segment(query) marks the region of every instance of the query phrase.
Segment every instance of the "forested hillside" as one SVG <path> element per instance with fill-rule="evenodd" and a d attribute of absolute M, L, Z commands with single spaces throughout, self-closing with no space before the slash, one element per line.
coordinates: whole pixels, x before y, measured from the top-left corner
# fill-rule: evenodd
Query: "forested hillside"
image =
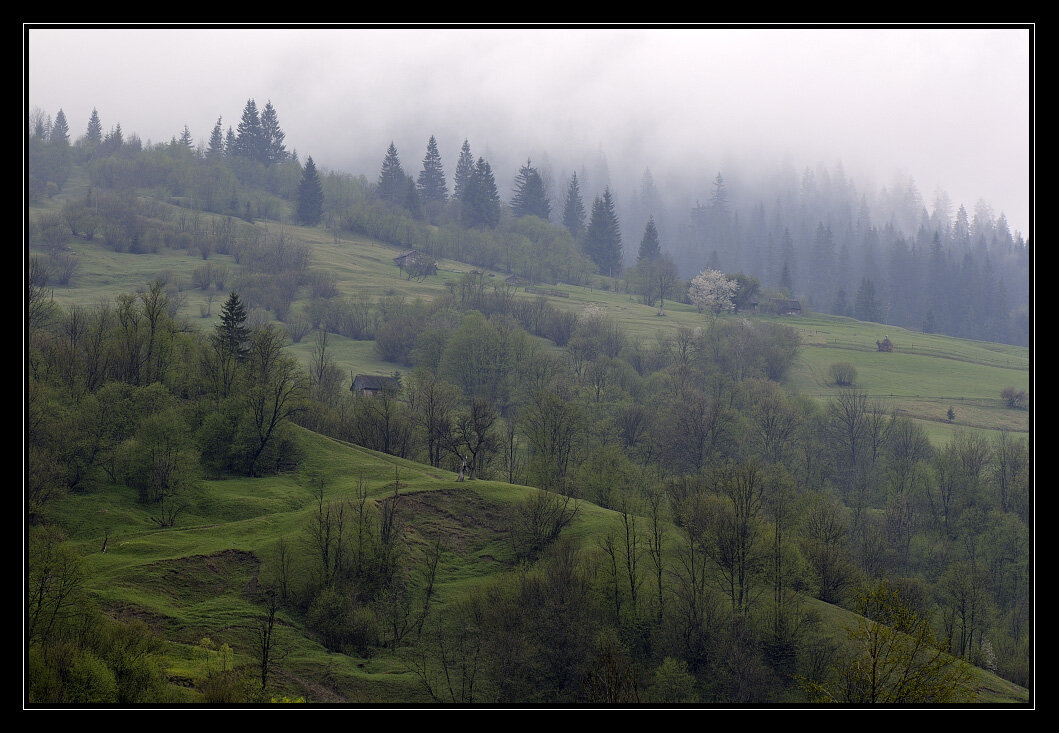
<path fill-rule="evenodd" d="M 275 108 L 248 100 L 236 129 L 218 124 L 201 147 L 187 129 L 167 143 L 146 144 L 93 116 L 77 137 L 62 113 L 34 115 L 28 130 L 25 346 L 26 691 L 28 703 L 270 702 L 505 703 L 1025 703 L 1032 688 L 1030 369 L 1028 244 L 981 204 L 972 220 L 940 199 L 929 215 L 911 186 L 889 197 L 861 194 L 842 176 L 806 173 L 796 184 L 732 192 L 722 175 L 685 218 L 667 213 L 646 174 L 627 214 L 610 188 L 585 195 L 585 175 L 571 174 L 555 196 L 546 174 L 527 160 L 506 197 L 487 160 L 465 143 L 450 178 L 432 137 L 414 169 L 391 143 L 372 176 L 336 172 L 289 150 Z M 356 373 L 386 378 L 375 395 L 352 390 Z M 867 661 L 884 671 L 873 681 L 861 676 Z M 1012 344 L 967 343 L 941 334 Z"/>

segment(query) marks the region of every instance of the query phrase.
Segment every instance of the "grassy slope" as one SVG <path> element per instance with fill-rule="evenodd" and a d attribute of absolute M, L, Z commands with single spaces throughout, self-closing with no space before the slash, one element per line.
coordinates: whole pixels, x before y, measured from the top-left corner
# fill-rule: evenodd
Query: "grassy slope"
<path fill-rule="evenodd" d="M 192 510 L 171 530 L 157 530 L 134 497 L 107 493 L 69 497 L 58 510 L 89 561 L 91 587 L 103 605 L 147 620 L 167 633 L 170 674 L 174 679 L 200 677 L 206 664 L 195 644 L 203 635 L 230 641 L 241 662 L 249 662 L 249 621 L 258 611 L 246 590 L 265 572 L 280 537 L 296 543 L 311 511 L 311 495 L 303 475 L 205 482 Z M 942 440 L 954 428 L 943 421 L 949 405 L 957 411 L 956 427 L 1027 432 L 1029 415 L 1002 407 L 998 392 L 1005 386 L 1029 387 L 1028 349 L 927 335 L 830 316 L 778 319 L 800 331 L 804 347 L 788 379 L 789 386 L 824 400 L 834 390 L 825 377 L 832 361 L 849 361 L 858 368 L 857 386 L 891 400 L 897 410 L 922 421 L 933 439 Z M 357 477 L 363 476 L 377 499 L 392 492 L 396 466 L 404 492 L 459 490 L 445 501 L 475 501 L 475 508 L 500 506 L 523 498 L 531 489 L 492 482 L 454 483 L 455 475 L 305 434 L 306 469 L 327 475 L 329 496 L 350 495 Z M 410 702 L 422 698 L 414 677 L 386 654 L 367 660 L 331 654 L 303 636 L 295 618 L 282 617 L 281 641 L 289 650 L 282 679 L 291 691 L 304 692 L 313 700 L 371 700 Z M 314 266 L 335 271 L 343 294 L 403 292 L 408 297 L 433 298 L 470 266 L 444 261 L 439 276 L 421 284 L 402 278 L 390 259 L 400 250 L 354 237 L 336 243 L 322 230 L 297 228 L 297 237 L 314 245 Z M 98 242 L 72 244 L 83 265 L 73 287 L 55 289 L 56 302 L 90 306 L 122 292 L 131 292 L 165 270 L 186 281 L 202 259 L 167 250 L 155 255 L 115 254 Z M 621 320 L 630 335 L 648 340 L 680 326 L 703 326 L 703 317 L 687 306 L 668 304 L 665 318 L 625 294 L 558 285 L 572 297 L 550 299 L 560 307 L 579 310 L 596 303 Z M 504 567 L 494 559 L 505 549 L 484 539 L 448 556 L 442 564 L 440 601 Z M 353 373 L 388 373 L 399 366 L 378 359 L 371 343 L 334 337 L 330 342 L 339 364 Z M 982 672 L 983 702 L 1026 701 L 1026 691 Z M 616 520 L 611 512 L 587 504 L 573 532 L 588 539 Z M 206 329 L 215 323 L 220 304 L 215 300 L 212 319 L 199 318 L 202 294 L 190 289 L 181 314 Z M 839 629 L 848 613 L 811 601 Z M 876 354 L 873 342 L 888 334 L 898 350 L 892 354 Z M 307 362 L 311 339 L 290 348 Z M 111 537 L 106 554 L 98 551 L 105 530 Z M 466 536 L 467 528 L 449 527 L 454 536 Z M 214 255 L 212 261 L 233 264 L 230 257 Z M 419 516 L 435 522 L 436 508 Z"/>
<path fill-rule="evenodd" d="M 1029 433 L 1029 411 L 1008 409 L 999 397 L 1005 386 L 1030 389 L 1030 353 L 1027 348 L 924 334 L 894 327 L 827 315 L 780 317 L 755 315 L 750 317 L 779 321 L 799 331 L 803 346 L 786 385 L 824 401 L 838 390 L 827 377 L 831 363 L 850 362 L 858 369 L 856 386 L 892 405 L 895 410 L 919 420 L 934 441 L 945 442 L 954 429 Z M 203 263 L 202 258 L 166 249 L 152 255 L 118 254 L 109 250 L 98 240 L 89 243 L 76 241 L 72 245 L 81 262 L 81 273 L 70 287 L 55 287 L 55 298 L 60 304 L 89 306 L 123 292 L 131 292 L 166 271 L 185 284 L 181 315 L 205 329 L 217 322 L 222 298 L 214 300 L 210 319 L 199 315 L 206 302 L 204 294 L 190 285 L 191 272 Z M 473 267 L 464 263 L 442 260 L 439 274 L 421 283 L 403 277 L 391 260 L 401 249 L 348 235 L 337 242 L 321 228 L 286 227 L 313 248 L 313 267 L 335 272 L 339 291 L 344 295 L 363 294 L 374 298 L 398 292 L 410 300 L 434 298 Z M 548 299 L 558 307 L 579 311 L 596 304 L 621 322 L 628 335 L 651 343 L 661 334 L 673 334 L 679 326 L 701 328 L 706 320 L 690 306 L 668 303 L 665 316 L 659 319 L 656 308 L 641 304 L 631 295 L 558 284 L 570 297 Z M 356 341 L 331 334 L 328 346 L 350 381 L 355 373 L 387 374 L 404 367 L 378 358 L 372 341 Z M 307 365 L 314 343 L 311 334 L 290 349 Z M 895 345 L 895 353 L 883 354 L 875 351 L 875 342 L 888 335 Z M 236 266 L 231 256 L 213 255 L 209 261 L 224 264 L 234 273 Z M 952 406 L 956 419 L 950 425 L 946 416 Z M 295 302 L 294 310 L 305 307 L 305 299 Z M 500 282 L 504 273 L 495 272 L 492 281 Z"/>
<path fill-rule="evenodd" d="M 57 518 L 71 530 L 73 543 L 83 551 L 89 570 L 89 588 L 101 605 L 117 615 L 142 619 L 165 635 L 168 673 L 176 681 L 203 677 L 207 663 L 198 643 L 205 635 L 236 650 L 235 663 L 252 664 L 252 622 L 262 611 L 250 591 L 273 577 L 275 549 L 282 538 L 299 549 L 314 506 L 307 478 L 311 474 L 324 477 L 327 499 L 351 498 L 358 481 L 363 478 L 374 501 L 392 495 L 396 471 L 400 482 L 405 532 L 413 554 L 430 538 L 441 536 L 447 550 L 439 567 L 437 603 L 443 604 L 475 584 L 508 568 L 509 550 L 497 533 L 505 507 L 526 498 L 534 489 L 487 481 L 456 483 L 454 474 L 298 431 L 306 460 L 299 475 L 204 482 L 191 508 L 172 529 L 157 530 L 131 491 L 72 496 L 57 507 Z M 401 703 L 425 701 L 414 676 L 394 656 L 383 652 L 369 659 L 330 653 L 306 635 L 301 619 L 281 611 L 280 644 L 288 652 L 277 680 L 286 692 L 318 701 L 386 702 Z M 591 549 L 595 538 L 619 527 L 617 513 L 586 503 L 570 531 Z M 1027 691 L 985 672 L 980 673 L 981 702 L 1017 702 L 1027 700 Z M 806 602 L 839 637 L 856 618 L 844 610 L 809 598 Z M 109 533 L 108 551 L 100 552 L 103 534 Z"/>

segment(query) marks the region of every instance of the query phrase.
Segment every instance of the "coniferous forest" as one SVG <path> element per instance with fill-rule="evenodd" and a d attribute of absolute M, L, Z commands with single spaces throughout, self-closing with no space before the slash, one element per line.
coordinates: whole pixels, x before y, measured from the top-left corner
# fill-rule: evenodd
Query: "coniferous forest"
<path fill-rule="evenodd" d="M 608 180 L 589 165 L 563 172 L 527 159 L 508 177 L 464 139 L 457 160 L 445 160 L 433 135 L 413 151 L 390 142 L 373 171 L 337 171 L 285 137 L 278 108 L 248 98 L 236 125 L 219 118 L 200 144 L 186 125 L 165 142 L 148 143 L 95 109 L 86 121 L 34 108 L 27 118 L 24 344 L 25 699 L 30 705 L 327 703 L 560 705 L 1027 704 L 1033 688 L 1032 475 L 1028 354 L 1031 338 L 1031 243 L 987 204 L 920 193 L 911 177 L 876 191 L 833 169 L 784 170 L 765 180 L 719 170 L 704 191 L 680 191 L 646 171 L 636 181 Z M 1011 384 L 925 420 L 921 402 L 900 402 L 864 376 L 883 357 L 899 372 L 912 337 L 942 363 L 1000 372 Z M 809 349 L 821 350 L 819 328 L 872 335 L 860 352 L 838 351 L 813 373 L 825 391 L 798 389 Z M 107 267 L 145 272 L 138 287 L 96 298 Z M 347 348 L 377 373 L 363 392 L 336 348 Z M 984 371 L 949 377 L 946 395 L 995 378 Z M 930 378 L 908 371 L 892 378 L 901 386 Z"/>

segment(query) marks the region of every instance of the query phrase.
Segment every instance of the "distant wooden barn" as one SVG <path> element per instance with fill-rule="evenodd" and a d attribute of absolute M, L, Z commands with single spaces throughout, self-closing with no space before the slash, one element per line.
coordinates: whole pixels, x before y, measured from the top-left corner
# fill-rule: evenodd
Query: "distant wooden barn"
<path fill-rule="evenodd" d="M 421 279 L 426 276 L 436 274 L 437 272 L 437 264 L 433 259 L 417 250 L 409 250 L 394 258 L 393 261 L 400 271 L 407 272 L 409 278 L 414 277 Z"/>
<path fill-rule="evenodd" d="M 877 351 L 889 353 L 894 351 L 893 343 L 889 339 L 887 335 L 882 342 L 876 341 L 877 347 Z"/>
<path fill-rule="evenodd" d="M 351 392 L 364 396 L 374 396 L 383 392 L 397 393 L 400 389 L 400 384 L 399 380 L 393 377 L 378 375 L 356 375 L 353 379 L 351 387 Z"/>
<path fill-rule="evenodd" d="M 766 307 L 769 312 L 775 313 L 781 315 L 802 315 L 802 307 L 800 301 L 797 300 L 772 298 L 767 301 Z"/>

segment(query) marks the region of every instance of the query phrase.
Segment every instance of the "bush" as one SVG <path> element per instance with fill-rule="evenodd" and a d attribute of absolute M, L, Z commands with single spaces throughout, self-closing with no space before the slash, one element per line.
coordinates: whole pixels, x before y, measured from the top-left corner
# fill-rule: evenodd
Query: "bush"
<path fill-rule="evenodd" d="M 843 386 L 849 386 L 853 385 L 856 379 L 856 369 L 852 364 L 843 362 L 830 364 L 829 374 L 832 380 L 836 385 Z"/>

